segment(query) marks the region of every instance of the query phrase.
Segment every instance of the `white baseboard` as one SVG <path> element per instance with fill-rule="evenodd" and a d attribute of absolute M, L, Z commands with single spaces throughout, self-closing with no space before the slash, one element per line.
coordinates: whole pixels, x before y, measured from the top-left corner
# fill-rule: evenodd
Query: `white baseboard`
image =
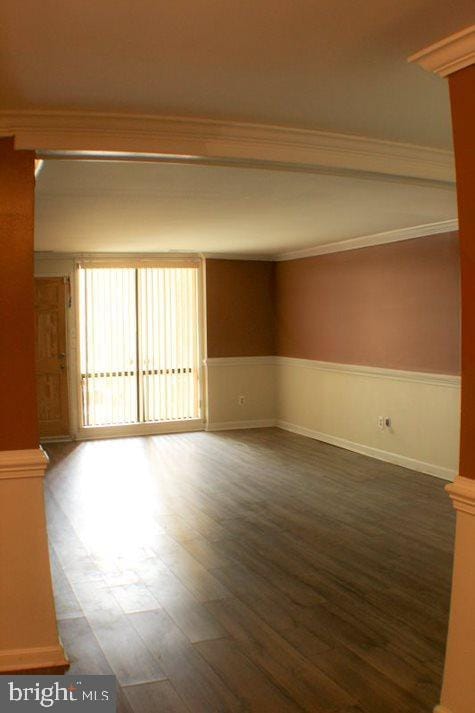
<path fill-rule="evenodd" d="M 206 431 L 219 431 L 230 430 L 249 429 L 273 427 L 277 424 L 276 419 L 259 419 L 261 420 L 237 421 L 228 421 L 224 422 L 208 423 L 206 427 Z"/>
<path fill-rule="evenodd" d="M 362 444 L 353 442 L 336 436 L 316 431 L 284 421 L 278 420 L 275 424 L 281 429 L 318 440 L 352 451 L 413 470 L 434 476 L 449 481 L 453 481 L 457 474 L 457 472 L 447 468 L 415 459 L 395 453 L 386 451 Z"/>

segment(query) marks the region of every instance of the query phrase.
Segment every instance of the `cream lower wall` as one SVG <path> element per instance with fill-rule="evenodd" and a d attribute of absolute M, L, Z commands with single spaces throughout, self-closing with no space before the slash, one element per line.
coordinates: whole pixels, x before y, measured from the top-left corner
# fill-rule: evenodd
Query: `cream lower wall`
<path fill-rule="evenodd" d="M 457 474 L 460 418 L 460 379 L 454 376 L 424 374 L 366 367 L 357 367 L 277 357 L 276 378 L 278 426 L 388 461 L 448 479 L 452 479 Z M 391 429 L 378 430 L 378 416 L 390 416 L 392 423 Z"/>
<path fill-rule="evenodd" d="M 223 430 L 233 428 L 245 428 L 275 425 L 276 409 L 275 359 L 271 357 L 241 357 L 208 359 L 206 366 L 207 394 L 207 410 L 208 430 Z M 240 404 L 238 399 L 244 396 L 244 404 Z"/>
<path fill-rule="evenodd" d="M 338 364 L 280 357 L 244 357 L 236 358 L 209 359 L 206 368 L 208 384 L 208 430 L 276 426 L 380 459 L 450 480 L 457 474 L 458 460 L 460 412 L 460 377 Z M 381 431 L 378 427 L 378 416 L 391 417 L 392 427 Z M 244 396 L 244 405 L 239 404 L 239 396 Z"/>

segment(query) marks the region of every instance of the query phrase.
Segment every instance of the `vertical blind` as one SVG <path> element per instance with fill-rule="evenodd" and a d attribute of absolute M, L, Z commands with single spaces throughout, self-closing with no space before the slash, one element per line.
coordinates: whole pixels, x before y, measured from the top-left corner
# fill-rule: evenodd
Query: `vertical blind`
<path fill-rule="evenodd" d="M 82 407 L 82 421 L 84 426 L 99 426 L 194 419 L 200 416 L 198 286 L 197 263 L 182 263 L 161 266 L 116 266 L 79 265 L 80 329 L 80 360 Z"/>

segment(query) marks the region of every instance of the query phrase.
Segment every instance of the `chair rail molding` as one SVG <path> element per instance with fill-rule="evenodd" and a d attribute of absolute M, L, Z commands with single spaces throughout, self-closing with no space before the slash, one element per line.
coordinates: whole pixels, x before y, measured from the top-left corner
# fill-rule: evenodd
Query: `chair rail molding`
<path fill-rule="evenodd" d="M 41 447 L 34 449 L 0 451 L 0 480 L 19 478 L 43 477 L 49 460 L 47 455 Z"/>
<path fill-rule="evenodd" d="M 475 63 L 475 24 L 458 32 L 415 53 L 408 58 L 408 62 L 419 64 L 424 69 L 441 77 L 445 77 L 457 71 L 467 67 Z"/>
<path fill-rule="evenodd" d="M 276 363 L 277 357 L 269 355 L 267 356 L 251 356 L 229 357 L 209 357 L 203 361 L 204 365 L 210 367 L 234 367 L 239 366 L 273 365 Z"/>
<path fill-rule="evenodd" d="M 277 126 L 182 117 L 47 111 L 1 111 L 0 116 L 0 136 L 15 136 L 15 148 L 36 150 L 41 157 L 67 154 L 76 158 L 99 157 L 114 158 L 114 153 L 122 154 L 121 158 L 149 160 L 221 160 L 238 165 L 262 165 L 263 169 L 275 167 L 326 172 L 344 171 L 392 176 L 394 180 L 415 179 L 453 184 L 455 180 L 453 155 L 451 151 L 369 138 L 362 136 Z"/>
<path fill-rule="evenodd" d="M 10 674 L 14 673 L 19 675 L 27 671 L 30 672 L 34 671 L 40 675 L 46 673 L 51 674 L 52 669 L 59 675 L 64 674 L 69 666 L 69 662 L 66 656 L 63 647 L 59 641 L 57 645 L 38 647 L 34 647 L 23 649 L 15 649 L 8 651 L 0 651 L 0 675 Z"/>
<path fill-rule="evenodd" d="M 377 378 L 389 379 L 399 381 L 410 382 L 455 388 L 460 390 L 461 379 L 460 375 L 445 374 L 396 369 L 366 365 L 346 364 L 292 357 L 278 356 L 274 358 L 274 363 L 280 366 L 285 366 L 296 367 L 321 371 L 327 371 L 358 376 L 367 376 Z"/>
<path fill-rule="evenodd" d="M 475 480 L 459 475 L 454 482 L 447 486 L 446 489 L 452 501 L 454 507 L 457 511 L 461 511 L 470 515 L 475 515 Z"/>

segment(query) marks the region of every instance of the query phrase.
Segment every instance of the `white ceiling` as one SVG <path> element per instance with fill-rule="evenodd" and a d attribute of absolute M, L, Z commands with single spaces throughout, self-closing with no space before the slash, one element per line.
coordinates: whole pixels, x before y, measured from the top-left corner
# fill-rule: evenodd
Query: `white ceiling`
<path fill-rule="evenodd" d="M 139 251 L 157 252 L 171 250 L 269 255 L 391 230 L 457 218 L 455 188 L 400 182 L 246 168 L 148 163 L 46 160 L 37 182 L 36 199 L 36 250 L 73 251 Z"/>
<path fill-rule="evenodd" d="M 56 2 L 51 0 L 2 0 L 0 7 L 0 112 L 49 111 L 103 114 L 107 133 L 112 114 L 192 117 L 327 130 L 436 148 L 451 148 L 451 135 L 447 83 L 405 62 L 411 53 L 475 22 L 474 0 L 339 0 L 335 2 L 282 0 L 118 0 Z M 154 251 L 173 250 L 270 255 L 361 236 L 456 218 L 455 188 L 379 179 L 245 168 L 106 162 L 77 162 L 48 160 L 37 184 L 36 243 L 37 250 L 76 251 Z M 410 147 L 401 148 L 404 154 L 417 163 L 419 153 Z"/>
<path fill-rule="evenodd" d="M 206 117 L 315 128 L 438 147 L 451 146 L 447 83 L 405 62 L 409 54 L 475 22 L 474 0 L 326 0 L 102 0 L 98 1 L 2 0 L 0 7 L 0 110 L 44 109 L 136 113 Z"/>

